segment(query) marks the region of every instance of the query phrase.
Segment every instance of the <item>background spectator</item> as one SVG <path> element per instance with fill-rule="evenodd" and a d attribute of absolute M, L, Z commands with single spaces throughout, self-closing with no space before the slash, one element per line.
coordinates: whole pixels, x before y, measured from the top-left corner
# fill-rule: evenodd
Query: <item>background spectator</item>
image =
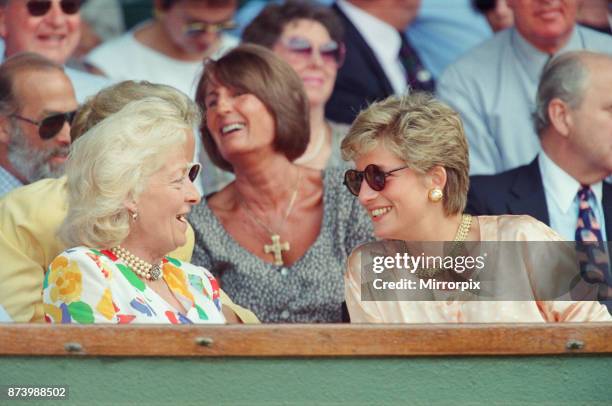
<path fill-rule="evenodd" d="M 530 117 L 534 107 L 536 88 L 542 69 L 551 56 L 567 51 L 583 49 L 612 54 L 612 37 L 576 25 L 577 0 L 550 1 L 544 0 L 509 0 L 508 4 L 514 12 L 515 27 L 498 33 L 493 38 L 478 46 L 447 68 L 438 84 L 438 95 L 462 115 L 470 148 L 470 169 L 472 174 L 493 174 L 531 162 L 540 148 Z"/>
<path fill-rule="evenodd" d="M 258 44 L 271 49 L 293 67 L 302 80 L 309 101 L 310 127 L 310 141 L 303 155 L 295 160 L 295 163 L 317 169 L 328 167 L 346 166 L 340 155 L 340 142 L 348 130 L 348 126 L 330 121 L 325 119 L 325 105 L 331 96 L 338 69 L 343 64 L 345 48 L 342 39 L 342 30 L 341 23 L 329 8 L 304 1 L 289 1 L 282 5 L 270 4 L 245 28 L 242 41 Z"/>
<path fill-rule="evenodd" d="M 338 122 L 351 123 L 358 112 L 372 102 L 394 94 L 402 94 L 409 89 L 413 91 L 421 90 L 432 91 L 434 87 L 433 75 L 423 64 L 418 54 L 403 32 L 416 16 L 421 0 L 402 1 L 398 0 L 389 0 L 373 2 L 366 0 L 339 0 L 331 7 L 342 22 L 345 32 L 346 62 L 339 70 L 332 96 L 326 106 L 326 115 L 331 119 Z"/>
<path fill-rule="evenodd" d="M 63 66 L 73 54 L 79 42 L 81 21 L 79 12 L 81 1 L 77 0 L 25 1 L 19 0 L 0 0 L 0 36 L 4 39 L 5 50 L 3 58 L 7 58 L 21 52 L 32 52 L 37 53 Z M 80 103 L 87 97 L 96 93 L 102 88 L 108 85 L 108 81 L 93 75 L 67 67 L 65 72 L 73 83 L 77 99 Z"/>
<path fill-rule="evenodd" d="M 77 103 L 72 85 L 61 66 L 37 54 L 31 53 L 22 53 L 9 58 L 0 65 L 0 196 L 21 185 L 31 183 L 44 178 L 61 176 L 64 171 L 64 165 L 68 155 L 70 143 L 70 123 L 77 107 Z"/>

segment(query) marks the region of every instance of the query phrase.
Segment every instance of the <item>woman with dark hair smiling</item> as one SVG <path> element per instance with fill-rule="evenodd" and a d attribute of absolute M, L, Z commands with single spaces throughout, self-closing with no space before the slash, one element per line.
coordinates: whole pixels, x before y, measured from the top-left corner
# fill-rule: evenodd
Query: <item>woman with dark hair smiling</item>
<path fill-rule="evenodd" d="M 194 208 L 189 218 L 196 234 L 193 262 L 211 270 L 235 302 L 251 310 L 264 322 L 338 322 L 342 319 L 341 305 L 344 295 L 342 275 L 346 258 L 353 247 L 371 238 L 371 226 L 364 211 L 342 186 L 342 174 L 339 169 L 315 170 L 297 165 L 292 162 L 304 153 L 309 139 L 308 101 L 300 79 L 290 66 L 265 48 L 254 45 L 241 45 L 218 60 L 208 62 L 198 86 L 196 100 L 203 109 L 205 117 L 202 125 L 203 143 L 213 162 L 220 167 L 234 172 L 236 180 L 219 192 L 210 196 Z"/>

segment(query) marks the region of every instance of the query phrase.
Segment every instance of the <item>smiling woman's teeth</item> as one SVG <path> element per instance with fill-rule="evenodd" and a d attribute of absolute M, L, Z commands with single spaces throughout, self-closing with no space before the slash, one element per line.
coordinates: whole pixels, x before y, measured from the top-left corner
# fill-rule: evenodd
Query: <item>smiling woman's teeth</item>
<path fill-rule="evenodd" d="M 225 134 L 238 130 L 242 129 L 246 126 L 244 124 L 238 123 L 234 123 L 232 124 L 227 125 L 223 127 L 222 128 L 222 133 Z"/>
<path fill-rule="evenodd" d="M 380 208 L 372 210 L 371 213 L 372 217 L 377 217 L 382 215 L 390 211 L 391 209 L 390 207 L 386 207 L 384 208 Z"/>
<path fill-rule="evenodd" d="M 184 215 L 178 215 L 176 216 L 177 220 L 178 220 L 182 222 L 186 222 L 186 219 Z"/>

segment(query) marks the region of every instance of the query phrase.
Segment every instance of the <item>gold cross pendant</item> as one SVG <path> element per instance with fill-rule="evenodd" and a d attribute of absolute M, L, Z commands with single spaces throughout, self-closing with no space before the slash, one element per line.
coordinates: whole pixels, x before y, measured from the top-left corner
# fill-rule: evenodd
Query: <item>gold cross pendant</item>
<path fill-rule="evenodd" d="M 278 234 L 274 234 L 271 236 L 272 244 L 268 244 L 264 245 L 264 251 L 266 254 L 273 253 L 274 257 L 274 265 L 280 266 L 284 264 L 282 256 L 282 251 L 290 251 L 290 246 L 289 242 L 280 243 L 280 237 Z"/>

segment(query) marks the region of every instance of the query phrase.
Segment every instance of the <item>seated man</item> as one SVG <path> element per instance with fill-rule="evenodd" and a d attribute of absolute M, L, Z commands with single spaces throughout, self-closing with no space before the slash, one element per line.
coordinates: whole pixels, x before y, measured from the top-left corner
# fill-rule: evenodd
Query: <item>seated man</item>
<path fill-rule="evenodd" d="M 536 88 L 542 69 L 550 57 L 563 52 L 575 50 L 588 50 L 612 54 L 612 37 L 577 25 L 576 18 L 578 0 L 553 1 L 541 0 L 506 0 L 514 14 L 515 27 L 498 33 L 491 39 L 476 47 L 447 68 L 438 82 L 437 90 L 439 97 L 461 114 L 470 149 L 470 174 L 494 174 L 529 163 L 541 148 L 529 120 L 535 98 Z"/>
<path fill-rule="evenodd" d="M 40 181 L 16 190 L 0 200 L 0 257 L 4 261 L 0 271 L 0 303 L 14 320 L 20 322 L 42 322 L 45 314 L 42 301 L 42 292 L 43 278 L 48 266 L 55 257 L 66 248 L 56 234 L 67 213 L 67 200 L 66 177 L 50 179 Z M 85 132 L 107 116 L 131 101 L 148 96 L 164 97 L 167 92 L 176 92 L 176 90 L 165 86 L 146 83 L 123 82 L 102 91 L 83 106 L 75 118 L 71 133 L 73 140 Z M 193 231 L 190 226 L 187 231 L 187 243 L 175 251 L 170 255 L 184 261 L 189 261 L 193 248 Z M 255 316 L 249 311 L 234 305 L 225 294 L 221 292 L 222 303 L 230 308 L 245 322 L 257 322 Z"/>
<path fill-rule="evenodd" d="M 496 175 L 473 177 L 468 198 L 468 212 L 481 215 L 514 214 L 528 214 L 544 222 L 569 241 L 588 242 L 600 242 L 603 249 L 612 235 L 612 185 L 604 181 L 612 172 L 612 57 L 604 55 L 583 51 L 567 53 L 556 58 L 545 68 L 538 90 L 536 104 L 535 125 L 543 149 L 530 164 Z M 600 299 L 612 313 L 612 276 L 605 261 L 600 259 L 591 270 L 597 281 L 608 281 L 599 292 Z"/>
<path fill-rule="evenodd" d="M 19 0 L 0 0 L 0 35 L 3 39 L 5 48 L 4 56 L 0 55 L 0 60 L 22 52 L 33 52 L 42 55 L 60 65 L 64 65 L 72 55 L 79 42 L 80 30 L 80 18 L 79 9 L 82 2 L 77 0 L 26 1 Z M 81 103 L 89 96 L 111 83 L 107 80 L 75 69 L 66 68 L 65 72 L 72 82 L 75 89 L 77 100 Z"/>
<path fill-rule="evenodd" d="M 547 224 L 569 241 L 574 241 L 582 188 L 589 189 L 588 197 L 589 203 L 601 227 L 601 235 L 604 240 L 609 240 L 612 232 L 612 185 L 603 180 L 612 173 L 612 116 L 609 110 L 612 105 L 612 57 L 584 51 L 567 53 L 554 59 L 544 70 L 536 98 L 535 126 L 543 149 L 531 163 L 496 175 L 472 177 L 470 191 L 468 195 L 468 209 L 472 214 L 487 215 L 510 214 L 528 214 Z"/>
<path fill-rule="evenodd" d="M 70 123 L 77 107 L 77 103 L 72 85 L 61 66 L 37 54 L 31 53 L 24 53 L 13 56 L 0 65 L 0 197 L 14 188 L 45 178 L 56 178 L 63 175 L 65 162 L 68 155 L 70 143 Z"/>

